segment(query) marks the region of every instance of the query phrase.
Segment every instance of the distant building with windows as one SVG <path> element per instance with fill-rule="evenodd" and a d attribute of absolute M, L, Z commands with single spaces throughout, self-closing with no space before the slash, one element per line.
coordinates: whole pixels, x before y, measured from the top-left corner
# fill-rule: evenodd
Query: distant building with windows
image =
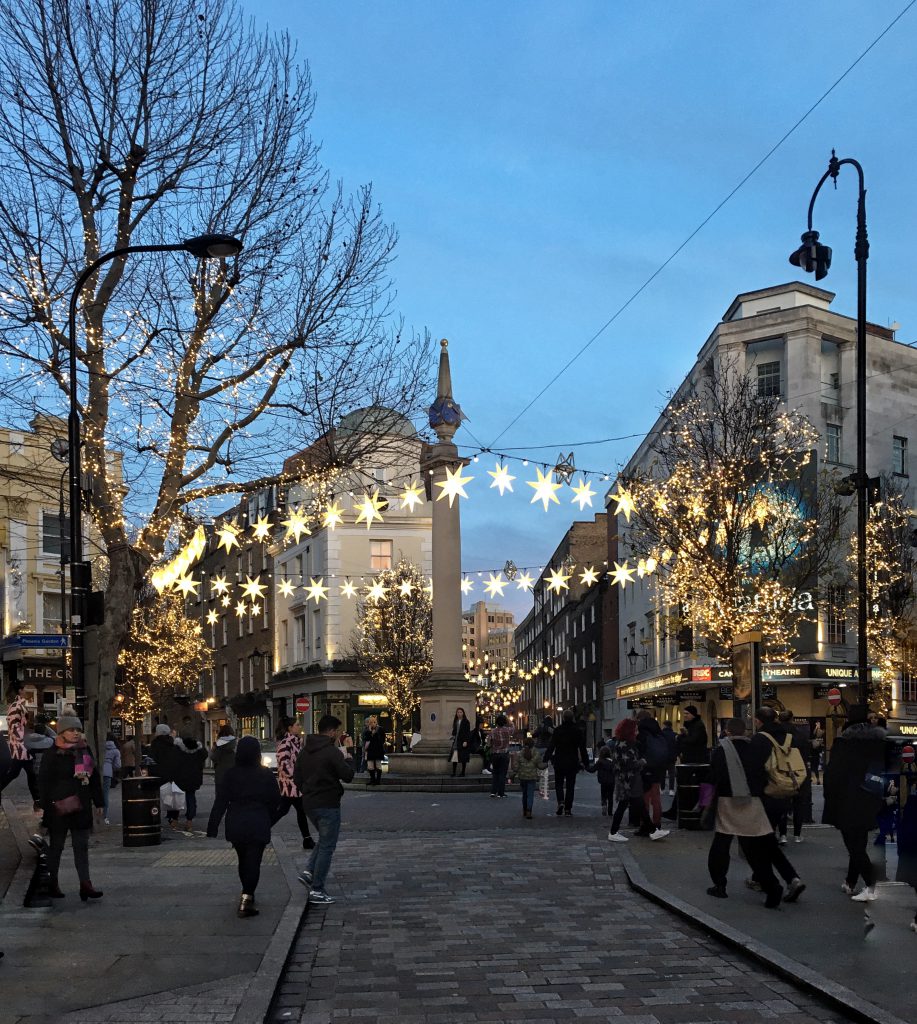
<path fill-rule="evenodd" d="M 56 640 L 69 629 L 69 571 L 67 567 L 70 537 L 67 440 L 67 422 L 62 418 L 41 414 L 32 419 L 29 430 L 0 429 L 0 614 L 2 618 L 2 640 L 0 644 L 4 696 L 7 684 L 15 678 L 25 684 L 25 698 L 32 710 L 55 713 L 57 700 L 63 697 L 70 682 L 65 639 Z M 95 586 L 101 585 L 105 554 L 100 535 L 86 514 L 83 525 L 85 553 L 92 565 Z"/>
<path fill-rule="evenodd" d="M 462 614 L 463 651 L 466 670 L 479 661 L 483 661 L 486 655 L 488 663 L 500 666 L 509 665 L 515 660 L 515 645 L 514 641 L 515 617 L 511 611 L 500 606 L 483 601 L 479 601 Z"/>
<path fill-rule="evenodd" d="M 760 396 L 780 396 L 788 408 L 801 411 L 818 430 L 817 464 L 845 475 L 854 472 L 856 460 L 856 320 L 832 311 L 833 293 L 807 284 L 795 282 L 738 295 L 704 343 L 676 394 L 686 393 L 727 363 L 751 375 Z M 710 735 L 717 735 L 719 720 L 732 714 L 729 665 L 699 655 L 690 638 L 665 631 L 666 610 L 659 605 L 652 575 L 625 586 L 611 588 L 606 636 L 618 649 L 609 659 L 605 690 L 605 717 L 611 721 L 639 705 L 659 707 L 661 716 L 680 720 L 681 708 L 690 702 L 701 709 Z M 817 626 L 801 631 L 794 663 L 765 667 L 768 700 L 791 709 L 800 720 L 823 720 L 829 708 L 825 698 L 829 686 L 853 684 L 856 678 L 855 620 L 847 621 L 847 594 L 843 587 L 815 587 Z M 917 429 L 917 351 L 897 341 L 893 329 L 867 324 L 867 470 L 870 475 L 888 474 L 908 494 L 910 481 L 909 439 Z M 631 556 L 626 545 L 626 524 L 622 515 L 617 522 L 609 490 L 609 561 L 625 562 Z M 622 479 L 636 474 L 653 460 L 652 439 L 665 425 L 664 411 L 622 470 Z M 901 680 L 895 692 L 895 717 L 917 723 L 917 689 L 910 680 Z"/>

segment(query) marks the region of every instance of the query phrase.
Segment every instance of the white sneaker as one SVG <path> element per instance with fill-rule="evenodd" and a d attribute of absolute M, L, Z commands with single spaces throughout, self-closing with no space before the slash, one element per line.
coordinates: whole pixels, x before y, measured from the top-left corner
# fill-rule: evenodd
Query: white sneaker
<path fill-rule="evenodd" d="M 110 825 L 111 823 L 109 819 L 107 818 L 104 819 L 104 824 L 106 825 Z"/>
<path fill-rule="evenodd" d="M 786 836 L 785 835 L 781 835 L 778 840 L 778 844 L 781 845 L 786 845 L 788 841 Z"/>
<path fill-rule="evenodd" d="M 619 833 L 609 833 L 607 838 L 609 842 L 618 843 L 627 843 L 629 838 Z"/>
<path fill-rule="evenodd" d="M 876 891 L 865 888 L 851 897 L 851 901 L 856 902 L 869 902 L 877 900 L 878 897 Z"/>
<path fill-rule="evenodd" d="M 803 842 L 803 838 L 800 834 L 799 836 L 796 836 L 794 840 L 796 844 L 799 844 Z"/>
<path fill-rule="evenodd" d="M 845 883 L 843 883 L 841 887 L 841 893 L 848 895 L 853 895 L 854 889 Z"/>
<path fill-rule="evenodd" d="M 663 839 L 670 834 L 669 830 L 665 830 L 660 828 L 650 834 L 649 838 L 654 841 Z"/>

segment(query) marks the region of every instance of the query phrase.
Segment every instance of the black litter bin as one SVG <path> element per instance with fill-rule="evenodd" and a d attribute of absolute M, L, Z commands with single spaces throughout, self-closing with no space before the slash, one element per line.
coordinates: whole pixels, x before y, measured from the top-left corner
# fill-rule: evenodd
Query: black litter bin
<path fill-rule="evenodd" d="M 123 847 L 143 847 L 157 845 L 161 843 L 160 778 L 148 776 L 136 776 L 122 780 L 122 789 Z"/>
<path fill-rule="evenodd" d="M 712 779 L 710 764 L 678 764 L 677 769 L 677 790 L 678 826 L 687 830 L 698 830 L 702 828 L 701 819 L 704 809 L 700 804 L 702 784 L 709 784 Z"/>

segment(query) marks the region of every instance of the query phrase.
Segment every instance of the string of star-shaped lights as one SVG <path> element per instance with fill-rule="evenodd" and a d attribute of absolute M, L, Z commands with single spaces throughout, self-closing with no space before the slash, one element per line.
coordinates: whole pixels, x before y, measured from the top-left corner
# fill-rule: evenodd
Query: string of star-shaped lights
<path fill-rule="evenodd" d="M 355 521 L 358 526 L 361 522 L 365 522 L 367 530 L 371 527 L 373 522 L 377 520 L 383 523 L 383 518 L 381 512 L 387 507 L 384 499 L 380 498 L 379 491 L 375 490 L 370 494 L 364 493 L 363 500 L 354 506 L 360 512 Z"/>
<path fill-rule="evenodd" d="M 235 606 L 235 612 L 236 616 L 240 618 L 244 617 L 247 613 L 247 607 L 244 601 L 239 601 Z"/>
<path fill-rule="evenodd" d="M 503 596 L 504 589 L 507 585 L 507 581 L 503 579 L 502 574 L 498 573 L 491 573 L 489 578 L 484 587 L 486 594 L 491 597 Z"/>
<path fill-rule="evenodd" d="M 282 579 L 278 584 L 278 590 L 281 595 L 286 598 L 291 598 L 294 594 L 296 589 L 293 583 L 288 579 Z"/>
<path fill-rule="evenodd" d="M 272 525 L 269 517 L 260 514 L 255 521 L 251 525 L 252 536 L 253 540 L 260 542 L 264 542 L 269 540 L 271 536 Z"/>
<path fill-rule="evenodd" d="M 535 578 L 527 572 L 524 572 L 519 574 L 519 575 L 515 582 L 517 589 L 526 592 L 533 589 L 535 582 Z"/>
<path fill-rule="evenodd" d="M 437 496 L 437 500 L 441 500 L 447 496 L 449 500 L 449 506 L 452 507 L 456 497 L 468 498 L 464 485 L 475 479 L 471 476 L 462 476 L 463 465 L 459 464 L 454 471 L 449 467 L 445 466 L 446 479 L 442 481 L 436 481 L 436 486 L 441 488 L 441 493 Z"/>
<path fill-rule="evenodd" d="M 379 580 L 375 580 L 367 589 L 366 595 L 367 599 L 376 602 L 383 600 L 388 589 Z"/>
<path fill-rule="evenodd" d="M 304 587 L 307 596 L 306 600 L 312 600 L 317 604 L 322 600 L 327 600 L 327 595 L 330 588 L 324 585 L 324 579 L 320 578 L 317 580 L 311 576 L 309 586 Z"/>
<path fill-rule="evenodd" d="M 183 574 L 174 581 L 174 589 L 178 590 L 183 596 L 197 595 L 201 583 L 195 580 L 187 574 Z"/>
<path fill-rule="evenodd" d="M 537 481 L 526 481 L 527 485 L 533 488 L 534 492 L 530 504 L 541 501 L 546 512 L 551 502 L 560 505 L 557 493 L 563 485 L 555 482 L 553 471 L 544 472 L 536 467 Z"/>
<path fill-rule="evenodd" d="M 213 609 L 207 612 L 206 620 L 209 625 L 216 625 L 219 619 L 218 613 Z"/>
<path fill-rule="evenodd" d="M 399 596 L 410 597 L 413 591 L 414 586 L 410 579 L 404 579 L 398 585 Z"/>
<path fill-rule="evenodd" d="M 561 569 L 551 569 L 549 575 L 544 577 L 549 592 L 558 594 L 563 590 L 569 590 L 569 581 L 573 573 L 565 573 L 562 566 Z"/>
<path fill-rule="evenodd" d="M 584 570 L 580 576 L 580 583 L 588 587 L 592 586 L 598 582 L 600 575 L 600 573 L 595 570 L 594 566 L 589 566 L 584 568 Z"/>
<path fill-rule="evenodd" d="M 352 599 L 358 595 L 358 588 L 352 581 L 348 579 L 339 588 L 341 595 L 347 599 Z"/>
<path fill-rule="evenodd" d="M 636 510 L 636 505 L 630 492 L 625 488 L 620 480 L 617 482 L 617 492 L 612 497 L 616 503 L 615 514 L 623 514 L 629 524 L 631 516 Z"/>
<path fill-rule="evenodd" d="M 228 594 L 230 585 L 225 576 L 221 574 L 211 580 L 211 592 L 212 596 L 223 596 Z"/>
<path fill-rule="evenodd" d="M 596 492 L 592 488 L 588 481 L 581 477 L 580 483 L 572 488 L 574 496 L 571 500 L 571 504 L 579 504 L 580 511 L 584 511 L 587 506 L 592 508 L 592 498 L 596 496 Z"/>
<path fill-rule="evenodd" d="M 322 526 L 333 531 L 338 525 L 342 525 L 344 521 L 343 514 L 343 509 L 337 501 L 333 501 L 325 508 L 322 518 Z"/>
<path fill-rule="evenodd" d="M 298 543 L 303 535 L 311 536 L 311 531 L 308 524 L 308 518 L 302 509 L 298 506 L 290 509 L 287 520 L 281 520 L 281 525 L 285 527 L 285 532 L 284 541 L 287 542 L 292 538 L 294 543 Z"/>
<path fill-rule="evenodd" d="M 255 602 L 263 599 L 266 591 L 266 586 L 260 582 L 260 577 L 252 578 L 246 574 L 246 579 L 245 583 L 242 587 L 243 597 Z"/>
<path fill-rule="evenodd" d="M 399 497 L 402 509 L 407 509 L 408 512 L 413 512 L 417 506 L 424 504 L 425 498 L 422 487 L 419 483 L 411 481 L 400 494 Z"/>
<path fill-rule="evenodd" d="M 239 538 L 241 532 L 236 524 L 228 521 L 224 521 L 218 525 L 216 532 L 218 540 L 218 548 L 224 548 L 229 554 L 233 547 L 241 547 Z"/>
<path fill-rule="evenodd" d="M 616 584 L 623 588 L 625 587 L 627 583 L 632 583 L 636 568 L 630 568 L 627 561 L 622 565 L 615 561 L 614 564 L 614 570 L 610 573 L 612 585 Z"/>
<path fill-rule="evenodd" d="M 494 470 L 488 471 L 488 475 L 493 478 L 490 488 L 497 488 L 501 497 L 508 491 L 513 492 L 512 482 L 517 478 L 510 474 L 507 466 L 503 462 L 498 462 Z"/>

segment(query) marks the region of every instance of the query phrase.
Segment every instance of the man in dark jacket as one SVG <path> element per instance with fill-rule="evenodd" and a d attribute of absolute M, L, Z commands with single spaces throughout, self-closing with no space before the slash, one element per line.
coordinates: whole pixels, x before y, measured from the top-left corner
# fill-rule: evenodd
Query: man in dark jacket
<path fill-rule="evenodd" d="M 571 815 L 577 774 L 583 768 L 589 768 L 589 759 L 584 736 L 576 724 L 572 710 L 568 710 L 563 713 L 563 721 L 554 731 L 542 761 L 546 765 L 553 760 L 555 775 L 555 786 L 557 801 L 557 815 Z"/>
<path fill-rule="evenodd" d="M 706 765 L 709 761 L 708 740 L 706 728 L 695 705 L 688 705 L 682 711 L 683 721 L 681 730 L 676 739 L 677 753 L 682 765 Z M 674 821 L 678 816 L 678 798 L 677 793 L 670 807 L 661 817 Z M 707 777 L 704 775 L 699 778 L 695 776 L 693 781 L 697 782 Z"/>
<path fill-rule="evenodd" d="M 174 743 L 171 727 L 166 723 L 159 723 L 155 728 L 154 734 L 150 747 L 150 756 L 156 763 L 155 775 L 164 782 L 174 782 L 174 764 L 175 756 Z"/>
<path fill-rule="evenodd" d="M 317 734 L 309 735 L 297 759 L 294 775 L 294 784 L 302 795 L 302 807 L 318 833 L 318 841 L 310 856 L 307 867 L 299 876 L 301 883 L 309 887 L 309 904 L 330 904 L 336 901 L 325 892 L 325 882 L 339 835 L 341 820 L 341 798 L 344 792 L 342 782 L 351 782 L 355 774 L 352 756 L 346 752 L 345 745 L 340 743 L 341 721 L 332 715 L 325 715 L 319 721 Z"/>
<path fill-rule="evenodd" d="M 876 818 L 882 806 L 884 796 L 880 779 L 875 785 L 866 785 L 867 775 L 880 777 L 885 765 L 885 730 L 867 722 L 868 708 L 864 705 L 856 705 L 849 708 L 846 728 L 833 743 L 824 775 L 824 823 L 832 825 L 840 831 L 848 852 L 848 868 L 842 891 L 858 902 L 869 902 L 876 899 L 876 872 L 868 856 L 867 847 L 869 832 L 876 827 Z M 854 890 L 860 876 L 865 887 L 854 895 Z"/>
<path fill-rule="evenodd" d="M 660 788 L 665 776 L 669 753 L 668 744 L 657 721 L 649 710 L 644 709 L 637 713 L 637 725 L 638 729 L 637 744 L 639 752 L 645 763 L 641 773 L 645 811 L 641 825 L 636 834 L 646 836 L 655 840 L 665 838 L 670 832 L 661 828 L 661 792 Z"/>
<path fill-rule="evenodd" d="M 774 747 L 769 736 L 777 743 L 783 745 L 788 735 L 785 727 L 777 718 L 777 714 L 772 707 L 763 706 L 758 708 L 755 713 L 757 731 L 750 741 L 751 757 L 755 777 L 761 779 L 761 789 L 754 794 L 761 796 L 769 821 L 775 830 L 774 841 L 773 862 L 775 868 L 788 885 L 788 891 L 795 892 L 797 898 L 805 887 L 795 869 L 783 852 L 777 845 L 776 831 L 779 827 L 780 818 L 789 811 L 790 801 L 775 799 L 765 794 L 764 789 L 768 782 L 765 767 Z"/>

